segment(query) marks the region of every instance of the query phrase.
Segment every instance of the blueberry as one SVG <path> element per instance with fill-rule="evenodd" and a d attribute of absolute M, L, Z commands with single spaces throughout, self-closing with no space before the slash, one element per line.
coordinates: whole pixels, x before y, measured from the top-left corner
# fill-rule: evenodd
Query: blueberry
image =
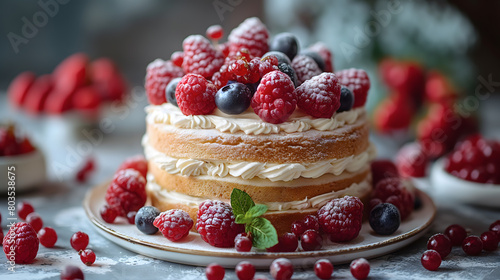
<path fill-rule="evenodd" d="M 304 50 L 300 52 L 300 54 L 308 56 L 312 58 L 317 64 L 319 68 L 323 71 L 325 71 L 325 62 L 321 56 L 316 52 L 309 50 Z"/>
<path fill-rule="evenodd" d="M 337 112 L 340 112 L 349 111 L 352 107 L 354 103 L 354 95 L 350 89 L 345 86 L 342 86 L 341 88 L 340 103 L 341 104 Z"/>
<path fill-rule="evenodd" d="M 395 205 L 388 203 L 381 203 L 373 208 L 370 213 L 369 218 L 369 223 L 371 227 L 377 234 L 384 235 L 389 235 L 395 232 L 399 228 L 401 220 L 399 211 Z"/>
<path fill-rule="evenodd" d="M 175 78 L 169 82 L 169 83 L 165 89 L 166 93 L 166 97 L 168 101 L 169 102 L 174 105 L 178 107 L 177 102 L 175 95 L 175 91 L 178 83 L 181 79 L 181 77 L 177 77 L 179 78 Z"/>
<path fill-rule="evenodd" d="M 292 81 L 295 87 L 297 87 L 297 76 L 293 68 L 290 64 L 282 63 L 278 65 L 279 70 L 284 73 L 288 75 Z"/>
<path fill-rule="evenodd" d="M 271 55 L 274 55 L 278 60 L 278 64 L 285 63 L 291 65 L 291 61 L 286 54 L 283 53 L 279 51 L 270 51 L 266 53 L 262 56 L 262 59 Z"/>
<path fill-rule="evenodd" d="M 153 223 L 155 219 L 160 213 L 160 212 L 156 207 L 150 206 L 145 206 L 141 208 L 140 208 L 136 215 L 135 220 L 135 224 L 138 229 L 142 232 L 149 235 L 155 234 L 158 230 L 153 224 Z"/>
<path fill-rule="evenodd" d="M 298 51 L 298 40 L 293 34 L 284 32 L 286 33 L 280 33 L 275 36 L 271 42 L 269 48 L 272 51 L 279 51 L 287 55 L 290 60 L 294 58 Z"/>
<path fill-rule="evenodd" d="M 215 97 L 215 102 L 218 109 L 227 114 L 239 114 L 245 111 L 249 107 L 251 102 L 252 96 L 251 90 L 245 85 L 240 83 L 231 83 L 221 88 L 216 94 Z"/>
<path fill-rule="evenodd" d="M 250 90 L 252 95 L 252 98 L 257 89 L 260 83 L 260 81 L 255 83 L 251 83 L 245 84 Z"/>

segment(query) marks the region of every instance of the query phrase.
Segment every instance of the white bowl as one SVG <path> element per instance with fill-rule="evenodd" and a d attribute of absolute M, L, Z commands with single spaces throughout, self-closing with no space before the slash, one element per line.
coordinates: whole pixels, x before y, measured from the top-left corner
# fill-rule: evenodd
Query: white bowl
<path fill-rule="evenodd" d="M 2 191 L 5 193 L 8 187 L 15 186 L 15 191 L 22 191 L 34 188 L 46 181 L 47 177 L 45 158 L 42 152 L 38 148 L 35 151 L 25 154 L 14 156 L 6 156 L 0 157 L 0 179 Z M 9 189 L 10 192 L 13 189 Z"/>
<path fill-rule="evenodd" d="M 440 196 L 456 200 L 465 203 L 489 207 L 500 208 L 500 185 L 477 183 L 461 179 L 448 173 L 448 172 L 444 170 L 444 166 L 443 159 L 440 159 L 433 165 L 430 177 L 434 194 Z"/>

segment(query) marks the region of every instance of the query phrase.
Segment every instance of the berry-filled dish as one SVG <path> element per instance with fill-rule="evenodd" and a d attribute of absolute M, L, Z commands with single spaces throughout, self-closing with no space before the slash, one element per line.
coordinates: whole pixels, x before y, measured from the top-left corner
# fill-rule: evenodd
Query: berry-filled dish
<path fill-rule="evenodd" d="M 249 18 L 229 33 L 227 42 L 219 42 L 222 30 L 208 29 L 207 38 L 200 35 L 190 35 L 182 42 L 182 51 L 175 52 L 168 61 L 157 59 L 148 65 L 145 86 L 151 105 L 146 108 L 147 131 L 142 141 L 149 168 L 147 191 L 153 205 L 161 211 L 181 208 L 194 220 L 193 230 L 201 231 L 196 226 L 197 216 L 210 200 L 220 201 L 229 205 L 233 189 L 244 191 L 256 203 L 268 207 L 262 217 L 269 220 L 280 236 L 289 231 L 293 222 L 314 214 L 331 200 L 347 196 L 355 197 L 361 204 L 367 204 L 372 190 L 370 162 L 375 157 L 375 150 L 368 138 L 369 131 L 366 113 L 364 107 L 370 86 L 370 79 L 364 70 L 354 68 L 333 72 L 331 52 L 321 42 L 301 50 L 297 39 L 293 34 L 283 33 L 271 36 L 266 27 L 258 18 Z"/>

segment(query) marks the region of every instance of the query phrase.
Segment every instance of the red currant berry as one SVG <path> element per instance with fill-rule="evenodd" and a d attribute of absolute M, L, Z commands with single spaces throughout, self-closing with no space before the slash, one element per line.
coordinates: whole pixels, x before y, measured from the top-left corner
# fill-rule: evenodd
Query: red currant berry
<path fill-rule="evenodd" d="M 247 252 L 251 251 L 252 245 L 252 241 L 249 236 L 238 234 L 235 238 L 235 248 L 237 252 Z"/>
<path fill-rule="evenodd" d="M 71 238 L 70 241 L 71 247 L 77 251 L 79 251 L 84 250 L 88 245 L 89 241 L 89 237 L 86 233 L 79 231 L 75 233 L 74 233 Z"/>
<path fill-rule="evenodd" d="M 57 234 L 55 230 L 53 228 L 49 227 L 43 227 L 38 233 L 38 237 L 40 242 L 44 247 L 49 248 L 55 247 L 54 246 L 57 240 Z"/>
<path fill-rule="evenodd" d="M 35 211 L 34 210 L 33 206 L 29 203 L 25 201 L 23 201 L 19 204 L 18 209 L 18 215 L 22 220 L 26 220 L 27 216 L 31 213 Z"/>
<path fill-rule="evenodd" d="M 29 214 L 28 215 L 26 218 L 26 222 L 30 224 L 37 233 L 43 226 L 43 221 L 39 214 L 35 212 L 33 212 Z"/>
<path fill-rule="evenodd" d="M 362 280 L 367 278 L 370 270 L 370 265 L 369 263 L 366 259 L 362 258 L 358 258 L 360 259 L 353 260 L 350 265 L 350 271 L 353 277 L 358 280 Z"/>
<path fill-rule="evenodd" d="M 489 231 L 482 233 L 480 237 L 483 244 L 483 249 L 486 251 L 495 251 L 498 247 L 499 240 L 495 232 Z"/>
<path fill-rule="evenodd" d="M 61 271 L 61 275 L 60 276 L 61 280 L 71 280 L 84 279 L 84 275 L 80 268 L 76 267 L 77 266 L 68 265 Z"/>
<path fill-rule="evenodd" d="M 291 232 L 295 234 L 298 238 L 299 237 L 307 230 L 306 227 L 302 221 L 294 221 L 291 226 Z"/>
<path fill-rule="evenodd" d="M 278 243 L 272 247 L 266 249 L 266 251 L 271 252 L 295 252 L 298 246 L 298 239 L 296 235 L 292 233 L 286 233 L 284 234 L 278 238 Z"/>
<path fill-rule="evenodd" d="M 314 230 L 319 231 L 319 227 L 320 227 L 318 218 L 316 216 L 312 215 L 308 215 L 304 218 L 303 222 L 306 228 L 306 230 Z"/>
<path fill-rule="evenodd" d="M 255 269 L 254 265 L 247 261 L 243 261 L 239 263 L 238 263 L 235 269 L 236 274 L 239 280 L 252 280 L 255 274 Z"/>
<path fill-rule="evenodd" d="M 332 274 L 333 274 L 334 268 L 334 267 L 329 260 L 325 259 L 320 259 L 315 263 L 314 267 L 314 271 L 317 277 L 321 279 L 330 279 Z"/>
<path fill-rule="evenodd" d="M 90 266 L 95 262 L 96 258 L 96 256 L 94 252 L 90 249 L 85 249 L 78 254 L 80 254 L 80 258 L 83 263 L 88 266 Z"/>
<path fill-rule="evenodd" d="M 496 233 L 498 238 L 500 239 L 500 220 L 498 220 L 496 221 L 490 225 L 489 230 L 494 232 Z"/>
<path fill-rule="evenodd" d="M 452 244 L 450 240 L 446 235 L 442 234 L 438 233 L 440 234 L 436 234 L 429 238 L 427 245 L 427 249 L 432 249 L 436 251 L 440 254 L 441 258 L 444 259 L 450 253 L 452 248 Z"/>
<path fill-rule="evenodd" d="M 222 38 L 223 34 L 223 28 L 219 25 L 213 25 L 209 27 L 208 28 L 206 31 L 206 36 L 212 40 L 219 40 Z"/>
<path fill-rule="evenodd" d="M 463 242 L 462 247 L 463 251 L 468 255 L 475 256 L 480 254 L 483 248 L 483 245 L 481 240 L 478 236 L 472 235 L 467 237 L 466 237 Z"/>
<path fill-rule="evenodd" d="M 321 249 L 323 241 L 322 237 L 317 230 L 310 229 L 306 231 L 305 231 L 303 235 L 301 237 L 301 245 L 303 250 L 308 251 L 312 251 Z"/>
<path fill-rule="evenodd" d="M 207 266 L 205 270 L 205 274 L 207 278 L 207 280 L 222 280 L 224 277 L 225 273 L 225 269 L 221 266 L 219 264 L 213 263 Z"/>
<path fill-rule="evenodd" d="M 135 224 L 135 219 L 137 212 L 138 211 L 132 211 L 128 213 L 127 214 L 127 220 L 129 224 Z"/>
<path fill-rule="evenodd" d="M 442 261 L 442 259 L 440 255 L 437 251 L 431 249 L 424 252 L 421 258 L 421 262 L 422 266 L 428 270 L 432 271 L 436 271 L 439 267 Z"/>
<path fill-rule="evenodd" d="M 102 219 L 107 223 L 113 223 L 118 215 L 118 212 L 112 208 L 108 205 L 104 205 L 100 210 L 100 214 Z"/>
<path fill-rule="evenodd" d="M 273 261 L 270 267 L 270 273 L 273 278 L 277 280 L 290 280 L 294 272 L 292 263 L 288 259 L 284 258 L 278 258 Z"/>
<path fill-rule="evenodd" d="M 453 246 L 461 246 L 463 242 L 463 241 L 467 236 L 466 229 L 461 226 L 457 224 L 454 224 L 449 226 L 445 229 L 444 233 L 450 240 Z"/>

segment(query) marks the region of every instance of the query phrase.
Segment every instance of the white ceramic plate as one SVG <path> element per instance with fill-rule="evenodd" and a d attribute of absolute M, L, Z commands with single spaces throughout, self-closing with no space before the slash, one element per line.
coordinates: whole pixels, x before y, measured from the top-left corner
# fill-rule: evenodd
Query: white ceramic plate
<path fill-rule="evenodd" d="M 344 243 L 330 243 L 325 245 L 322 250 L 306 252 L 280 253 L 254 252 L 242 253 L 236 252 L 234 248 L 219 248 L 213 247 L 204 242 L 198 234 L 192 232 L 181 242 L 172 242 L 168 240 L 159 233 L 152 235 L 146 235 L 140 232 L 134 225 L 129 225 L 122 217 L 117 223 L 109 224 L 103 221 L 98 211 L 104 204 L 104 196 L 108 184 L 103 184 L 92 189 L 88 192 L 84 201 L 84 208 L 89 219 L 98 232 L 111 241 L 133 252 L 159 259 L 177 263 L 201 266 L 205 266 L 214 262 L 226 267 L 234 268 L 240 261 L 249 260 L 258 268 L 268 268 L 273 260 L 280 257 L 285 257 L 291 260 L 294 266 L 305 267 L 311 267 L 319 258 L 328 258 L 333 264 L 347 263 L 359 257 L 370 258 L 386 254 L 397 250 L 409 244 L 419 238 L 428 230 L 434 219 L 436 212 L 436 208 L 429 196 L 418 190 L 417 191 L 421 198 L 423 206 L 418 210 L 413 212 L 409 218 L 403 222 L 398 230 L 390 236 L 380 236 L 375 234 L 366 220 L 363 225 L 359 236 L 350 242 Z"/>
<path fill-rule="evenodd" d="M 476 183 L 464 180 L 454 176 L 445 171 L 443 165 L 443 158 L 433 164 L 430 177 L 433 190 L 433 193 L 437 196 L 444 196 L 451 199 L 470 204 L 491 207 L 500 208 L 500 185 L 486 184 Z"/>

